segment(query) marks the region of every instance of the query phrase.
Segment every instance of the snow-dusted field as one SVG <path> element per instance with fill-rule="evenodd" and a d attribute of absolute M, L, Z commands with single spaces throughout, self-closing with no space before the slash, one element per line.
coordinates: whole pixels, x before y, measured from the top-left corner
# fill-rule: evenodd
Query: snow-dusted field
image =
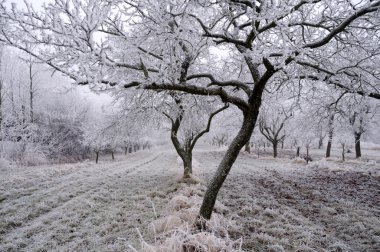
<path fill-rule="evenodd" d="M 134 153 L 126 157 L 118 156 L 116 161 L 102 161 L 97 165 L 92 161 L 81 163 L 49 166 L 0 168 L 0 251 L 131 251 L 129 244 L 138 249 L 140 244 L 138 230 L 146 242 L 154 242 L 154 237 L 148 225 L 158 217 L 166 214 L 166 205 L 181 186 L 176 180 L 183 174 L 173 150 L 154 150 Z M 274 159 L 267 157 L 257 159 L 252 155 L 242 153 L 239 158 L 221 191 L 219 199 L 226 207 L 225 218 L 235 220 L 239 228 L 230 231 L 230 235 L 234 240 L 243 237 L 243 250 L 248 251 L 380 251 L 380 163 L 375 161 L 349 161 L 343 164 L 337 161 L 324 161 L 314 162 L 307 166 L 303 163 L 288 159 Z M 206 181 L 212 175 L 224 151 L 203 149 L 195 152 L 195 173 Z M 372 152 L 373 159 L 379 159 L 380 153 Z"/>

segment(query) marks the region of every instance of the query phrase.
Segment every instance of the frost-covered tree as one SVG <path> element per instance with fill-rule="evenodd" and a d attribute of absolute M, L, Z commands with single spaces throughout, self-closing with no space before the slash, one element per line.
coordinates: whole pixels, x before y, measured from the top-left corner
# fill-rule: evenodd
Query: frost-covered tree
<path fill-rule="evenodd" d="M 273 99 L 268 99 L 261 107 L 259 122 L 259 129 L 262 135 L 272 144 L 273 150 L 273 157 L 276 158 L 277 156 L 277 150 L 279 142 L 283 142 L 286 136 L 285 131 L 285 124 L 292 116 L 292 110 L 291 106 L 287 105 L 287 101 L 278 102 Z"/>
<path fill-rule="evenodd" d="M 204 135 L 209 132 L 213 118 L 222 111 L 228 108 L 228 104 L 218 109 L 214 109 L 213 102 L 202 98 L 197 99 L 196 97 L 188 96 L 190 97 L 179 99 L 173 96 L 174 102 L 168 103 L 167 104 L 170 110 L 161 112 L 170 120 L 171 127 L 170 132 L 172 143 L 183 162 L 184 168 L 184 178 L 188 178 L 192 172 L 192 152 L 198 140 Z M 183 102 L 187 99 L 186 106 Z M 193 100 L 191 103 L 188 99 Z"/>
<path fill-rule="evenodd" d="M 349 128 L 352 133 L 354 139 L 355 147 L 355 154 L 356 158 L 360 158 L 362 154 L 361 147 L 361 139 L 364 132 L 374 123 L 373 119 L 377 111 L 377 104 L 363 97 L 358 97 L 354 95 L 349 95 L 344 98 L 339 105 L 340 124 L 344 124 L 349 125 L 345 128 Z"/>
<path fill-rule="evenodd" d="M 304 85 L 306 80 L 317 81 L 323 80 L 325 84 L 336 86 L 345 91 L 380 99 L 373 74 L 360 74 L 364 70 L 355 66 L 367 65 L 372 59 L 370 53 L 377 45 L 380 0 L 355 2 L 332 0 L 244 1 L 220 1 L 210 2 L 181 0 L 177 1 L 89 0 L 84 2 L 77 0 L 58 0 L 46 5 L 42 12 L 37 12 L 27 3 L 26 13 L 14 7 L 9 11 L 2 2 L 0 12 L 1 18 L 7 20 L 9 28 L 1 30 L 0 41 L 28 51 L 23 45 L 27 42 L 42 45 L 38 53 L 29 52 L 55 69 L 64 73 L 81 85 L 94 85 L 106 88 L 112 85 L 115 89 L 130 88 L 139 88 L 158 91 L 169 90 L 205 96 L 219 97 L 221 102 L 236 105 L 242 112 L 243 118 L 241 127 L 229 147 L 207 189 L 200 211 L 200 216 L 206 219 L 211 217 L 217 195 L 241 149 L 250 138 L 257 121 L 263 93 L 268 83 L 273 83 L 273 88 L 282 84 L 273 80 L 286 78 L 296 79 Z M 353 81 L 349 81 L 351 76 L 364 76 L 367 84 L 359 86 Z M 226 57 L 221 57 L 221 63 L 216 64 L 215 49 L 223 50 Z M 194 64 L 188 64 L 189 55 L 198 55 Z M 363 57 L 351 57 L 350 52 L 359 52 Z M 300 86 L 289 80 L 289 87 L 295 89 Z"/>
<path fill-rule="evenodd" d="M 87 109 L 86 104 L 80 100 L 78 95 L 74 92 L 68 91 L 61 92 L 57 90 L 54 94 L 45 91 L 51 90 L 56 79 L 51 79 L 49 72 L 44 71 L 43 66 L 29 61 L 28 55 L 23 54 L 8 47 L 1 59 L 7 59 L 2 66 L 1 74 L 3 78 L 2 93 L 2 124 L 1 131 L 2 155 L 8 159 L 25 164 L 38 164 L 39 162 L 64 161 L 77 160 L 82 152 L 80 141 L 82 133 L 81 128 L 81 120 L 84 120 Z M 46 81 L 48 75 L 49 83 Z"/>

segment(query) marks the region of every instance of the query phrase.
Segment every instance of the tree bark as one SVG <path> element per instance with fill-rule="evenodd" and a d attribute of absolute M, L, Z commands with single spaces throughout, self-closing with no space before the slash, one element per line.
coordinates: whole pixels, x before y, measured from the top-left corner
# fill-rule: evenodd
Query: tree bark
<path fill-rule="evenodd" d="M 248 153 L 251 153 L 250 148 L 250 144 L 248 141 L 245 145 L 245 150 L 244 151 Z"/>
<path fill-rule="evenodd" d="M 231 169 L 233 164 L 238 156 L 240 151 L 246 143 L 250 138 L 254 128 L 257 118 L 258 112 L 254 111 L 252 114 L 244 113 L 244 118 L 243 123 L 238 133 L 232 141 L 216 172 L 214 176 L 211 180 L 205 194 L 200 210 L 200 216 L 205 219 L 210 219 L 215 203 L 218 193 L 222 185 Z M 201 219 L 201 222 L 199 227 L 203 229 L 203 223 Z"/>
<path fill-rule="evenodd" d="M 333 127 L 334 115 L 331 115 L 329 121 L 329 127 L 328 138 L 328 142 L 326 152 L 326 158 L 329 158 L 331 153 L 331 149 L 333 136 Z"/>
<path fill-rule="evenodd" d="M 185 178 L 189 178 L 192 173 L 193 173 L 192 168 L 192 154 L 191 152 L 189 153 L 184 153 L 186 154 L 182 157 L 181 155 L 182 162 L 183 160 L 184 169 L 184 173 L 183 177 Z"/>
<path fill-rule="evenodd" d="M 331 149 L 332 141 L 329 140 L 327 145 L 326 154 L 326 158 L 329 158 L 331 154 Z"/>
<path fill-rule="evenodd" d="M 356 132 L 354 133 L 355 135 L 355 148 L 356 158 L 360 158 L 361 156 L 361 146 L 360 141 L 361 137 L 361 133 Z"/>
<path fill-rule="evenodd" d="M 273 147 L 273 157 L 276 158 L 277 158 L 278 153 L 277 152 L 277 147 L 278 143 L 276 142 L 274 142 L 272 143 Z"/>

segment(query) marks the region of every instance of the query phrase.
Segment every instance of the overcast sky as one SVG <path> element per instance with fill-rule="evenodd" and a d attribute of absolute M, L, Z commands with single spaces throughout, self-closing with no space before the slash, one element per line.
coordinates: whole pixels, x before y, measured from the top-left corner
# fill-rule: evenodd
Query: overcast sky
<path fill-rule="evenodd" d="M 52 2 L 52 0 L 27 0 L 27 1 L 32 3 L 33 7 L 37 8 L 36 9 L 36 10 L 41 7 L 44 2 Z M 21 7 L 25 6 L 24 1 L 25 0 L 8 0 L 9 3 L 16 3 L 17 5 L 17 7 Z"/>
<path fill-rule="evenodd" d="M 96 109 L 100 109 L 102 107 L 101 106 L 109 104 L 112 100 L 112 98 L 108 95 L 103 93 L 101 94 L 96 94 L 88 89 L 87 87 L 79 87 L 77 88 L 76 88 L 81 95 L 95 105 Z M 71 80 L 67 78 L 60 78 L 54 77 L 56 78 L 51 78 L 51 81 L 53 85 L 58 85 L 56 86 L 59 90 L 59 86 L 65 86 L 64 82 L 68 83 L 72 81 Z M 40 10 L 43 3 L 53 2 L 53 0 L 28 0 L 26 1 L 31 2 L 35 10 Z M 24 0 L 8 0 L 9 5 L 11 5 L 11 3 L 16 3 L 18 9 L 19 8 L 23 8 L 25 5 Z"/>

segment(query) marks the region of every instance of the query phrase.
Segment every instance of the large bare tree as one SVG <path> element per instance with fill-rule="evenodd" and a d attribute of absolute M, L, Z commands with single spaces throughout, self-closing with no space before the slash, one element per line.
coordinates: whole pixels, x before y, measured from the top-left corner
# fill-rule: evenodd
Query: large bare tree
<path fill-rule="evenodd" d="M 159 91 L 168 90 L 198 95 L 219 97 L 221 102 L 233 104 L 242 111 L 243 117 L 240 129 L 233 139 L 208 186 L 200 211 L 200 217 L 207 219 L 211 217 L 218 192 L 229 173 L 241 149 L 250 138 L 257 121 L 264 91 L 269 85 L 286 76 L 300 81 L 321 81 L 349 92 L 380 99 L 378 84 L 372 73 L 368 75 L 366 84 L 358 87 L 347 82 L 350 77 L 355 77 L 362 69 L 355 67 L 371 60 L 371 56 L 340 62 L 341 58 L 355 49 L 364 48 L 367 53 L 375 48 L 368 34 L 378 36 L 378 29 L 380 0 L 358 2 L 332 0 L 302 0 L 268 1 L 263 0 L 179 1 L 88 0 L 83 2 L 78 0 L 58 0 L 45 6 L 43 12 L 37 12 L 28 4 L 26 13 L 15 8 L 8 10 L 2 2 L 0 15 L 10 23 L 9 28 L 1 30 L 0 40 L 28 52 L 53 68 L 64 73 L 81 85 L 113 86 L 123 92 L 122 87 L 126 89 L 135 88 Z M 25 42 L 41 45 L 41 51 L 34 53 L 23 46 Z M 196 61 L 189 63 L 187 55 L 196 55 Z"/>

